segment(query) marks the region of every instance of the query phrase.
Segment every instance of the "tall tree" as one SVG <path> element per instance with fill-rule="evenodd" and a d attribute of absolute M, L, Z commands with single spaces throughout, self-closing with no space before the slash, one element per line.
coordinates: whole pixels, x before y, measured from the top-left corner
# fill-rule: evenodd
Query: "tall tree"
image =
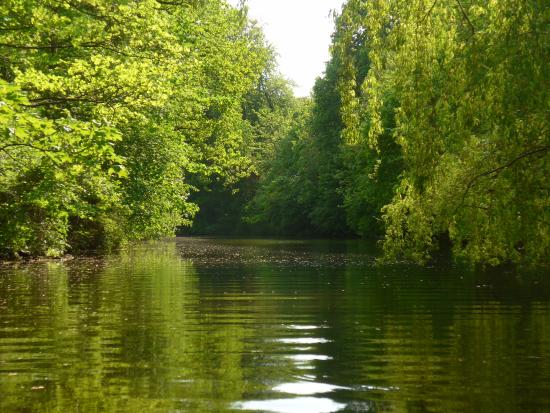
<path fill-rule="evenodd" d="M 34 124 L 31 144 L 41 140 L 44 150 L 20 146 L 3 147 L 0 166 L 11 171 L 3 192 L 0 216 L 9 217 L 20 192 L 40 192 L 41 202 L 19 209 L 20 224 L 28 229 L 28 241 L 41 231 L 59 234 L 53 249 L 47 236 L 39 247 L 24 240 L 2 239 L 1 248 L 6 252 L 28 251 L 33 254 L 59 255 L 62 251 L 116 244 L 118 238 L 148 238 L 172 233 L 177 225 L 189 224 L 197 208 L 187 200 L 191 190 L 188 175 L 217 176 L 233 181 L 250 173 L 250 162 L 243 152 L 245 146 L 242 116 L 242 103 L 261 75 L 269 54 L 263 43 L 257 41 L 260 31 L 252 26 L 243 12 L 230 7 L 222 0 L 168 2 L 153 0 L 92 1 L 88 0 L 8 0 L 0 5 L 0 75 L 23 103 L 13 104 L 4 100 L 6 116 L 11 123 L 2 122 L 2 133 L 19 143 L 26 137 L 13 129 L 21 129 L 20 119 L 35 119 L 51 123 L 58 128 L 48 133 L 48 142 L 43 137 L 42 126 Z M 105 161 L 98 154 L 97 163 L 102 180 L 86 183 L 81 179 L 57 193 L 46 187 L 64 184 L 61 175 L 48 160 L 52 152 L 79 150 L 65 147 L 71 143 L 69 135 L 91 147 L 90 152 L 101 153 L 106 145 L 113 151 L 113 158 Z M 16 148 L 35 157 L 40 173 L 31 181 L 23 169 L 13 166 Z M 13 229 L 18 226 L 5 218 L 0 225 Z M 59 169 L 68 169 L 70 160 L 64 160 Z M 51 216 L 56 216 L 55 223 L 45 227 Z M 79 138 L 79 133 L 87 133 L 87 139 Z M 17 230 L 6 232 L 17 238 Z M 65 146 L 54 145 L 59 141 L 65 142 Z M 77 197 L 75 191 L 87 195 Z"/>
<path fill-rule="evenodd" d="M 367 29 L 370 42 L 372 67 L 363 86 L 368 92 L 367 112 L 371 123 L 371 139 L 376 141 L 383 135 L 381 123 L 385 97 L 390 93 L 397 99 L 398 105 L 394 137 L 402 149 L 406 168 L 395 198 L 385 209 L 386 236 L 385 250 L 390 259 L 402 255 L 424 262 L 437 245 L 437 238 L 447 233 L 452 241 L 455 254 L 474 261 L 495 264 L 510 260 L 518 262 L 547 262 L 550 247 L 549 168 L 550 75 L 548 70 L 550 33 L 545 29 L 550 21 L 550 7 L 546 1 L 521 1 L 485 2 L 472 0 L 447 2 L 418 0 L 366 2 Z"/>

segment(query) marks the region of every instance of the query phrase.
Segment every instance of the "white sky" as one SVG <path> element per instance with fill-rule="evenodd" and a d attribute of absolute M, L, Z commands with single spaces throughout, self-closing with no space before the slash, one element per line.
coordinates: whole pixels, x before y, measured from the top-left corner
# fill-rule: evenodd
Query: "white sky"
<path fill-rule="evenodd" d="M 283 75 L 298 85 L 294 89 L 295 96 L 309 96 L 316 78 L 322 74 L 329 57 L 329 48 L 333 26 L 333 19 L 329 15 L 333 8 L 339 13 L 344 0 L 248 0 L 249 16 L 258 21 L 263 28 L 266 38 L 275 48 L 278 53 L 279 69 Z M 239 0 L 227 0 L 230 4 L 237 5 Z"/>

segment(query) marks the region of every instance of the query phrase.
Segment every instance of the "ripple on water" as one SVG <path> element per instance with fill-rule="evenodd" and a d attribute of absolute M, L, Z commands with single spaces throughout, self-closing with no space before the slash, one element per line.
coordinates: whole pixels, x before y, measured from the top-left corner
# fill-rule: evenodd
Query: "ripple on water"
<path fill-rule="evenodd" d="M 295 398 L 249 401 L 234 403 L 232 407 L 239 410 L 244 410 L 261 411 L 277 413 L 330 413 L 337 412 L 344 409 L 346 405 L 327 398 L 305 397 L 299 397 Z"/>
<path fill-rule="evenodd" d="M 273 388 L 274 391 L 291 394 L 300 395 L 312 395 L 316 394 L 327 393 L 337 390 L 350 390 L 347 387 L 339 386 L 324 383 L 303 381 L 301 382 L 297 382 L 285 383 L 278 385 Z"/>
<path fill-rule="evenodd" d="M 318 361 L 332 360 L 331 356 L 315 354 L 295 354 L 297 355 L 292 355 L 284 356 L 287 358 L 297 362 L 301 362 Z"/>
<path fill-rule="evenodd" d="M 332 341 L 324 338 L 310 337 L 303 337 L 301 338 L 284 338 L 276 339 L 275 341 L 285 344 L 293 344 L 300 345 L 315 344 L 328 343 Z"/>
<path fill-rule="evenodd" d="M 289 329 L 294 330 L 314 330 L 323 328 L 327 328 L 327 326 L 321 325 L 289 325 L 285 326 Z"/>

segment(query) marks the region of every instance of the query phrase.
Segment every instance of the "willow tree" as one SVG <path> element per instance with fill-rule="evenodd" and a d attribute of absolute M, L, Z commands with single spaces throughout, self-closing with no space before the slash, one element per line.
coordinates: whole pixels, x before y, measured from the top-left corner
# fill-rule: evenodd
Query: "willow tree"
<path fill-rule="evenodd" d="M 336 20 L 336 29 L 332 45 L 334 57 L 339 63 L 338 70 L 337 87 L 341 102 L 340 112 L 343 125 L 341 132 L 341 149 L 343 161 L 340 190 L 343 194 L 343 206 L 349 226 L 357 233 L 365 237 L 380 236 L 383 232 L 381 209 L 391 201 L 398 178 L 403 168 L 401 152 L 392 135 L 395 125 L 395 110 L 398 103 L 393 90 L 386 90 L 381 99 L 377 122 L 373 121 L 366 107 L 377 103 L 371 99 L 369 88 L 362 87 L 371 69 L 371 53 L 372 39 L 369 33 L 367 0 L 349 0 L 344 6 L 341 14 Z M 377 139 L 371 139 L 375 133 Z"/>
<path fill-rule="evenodd" d="M 375 146 L 383 134 L 382 122 L 385 99 L 390 94 L 397 100 L 396 124 L 393 136 L 403 151 L 405 171 L 392 202 L 383 209 L 386 228 L 385 252 L 390 259 L 403 255 L 422 262 L 428 259 L 442 235 L 449 234 L 455 254 L 477 262 L 497 264 L 505 261 L 547 263 L 550 249 L 550 98 L 549 41 L 550 4 L 543 0 L 515 0 L 497 1 L 379 0 L 365 3 L 365 27 L 369 41 L 371 69 L 362 87 L 366 97 L 362 108 L 367 114 L 370 123 L 369 138 Z"/>

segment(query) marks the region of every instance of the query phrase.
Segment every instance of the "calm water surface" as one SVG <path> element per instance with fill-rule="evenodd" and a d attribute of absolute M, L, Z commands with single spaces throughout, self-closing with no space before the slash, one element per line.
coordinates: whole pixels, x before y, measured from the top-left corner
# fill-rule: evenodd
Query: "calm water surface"
<path fill-rule="evenodd" d="M 550 412 L 550 274 L 507 271 L 477 272 L 443 263 L 429 269 L 406 265 L 373 267 L 373 250 L 360 241 L 342 242 L 242 240 L 213 240 L 193 238 L 138 245 L 121 254 L 106 258 L 0 266 L 0 412 L 270 412 L 288 413 L 373 412 Z"/>

